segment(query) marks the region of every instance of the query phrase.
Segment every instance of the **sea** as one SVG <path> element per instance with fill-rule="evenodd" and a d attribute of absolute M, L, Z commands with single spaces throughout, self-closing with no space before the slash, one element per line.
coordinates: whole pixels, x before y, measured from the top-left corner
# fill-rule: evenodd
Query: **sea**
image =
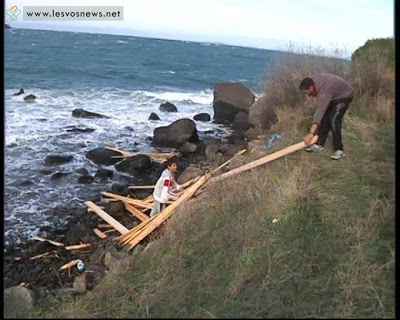
<path fill-rule="evenodd" d="M 85 157 L 86 152 L 94 148 L 109 146 L 124 150 L 133 150 L 147 152 L 164 151 L 152 148 L 150 140 L 156 127 L 168 125 L 181 118 L 191 118 L 198 113 L 207 112 L 213 117 L 213 90 L 216 83 L 223 82 L 241 82 L 257 95 L 261 94 L 264 81 L 276 60 L 287 55 L 283 52 L 213 43 L 205 43 L 116 35 L 20 29 L 5 30 L 5 87 L 4 236 L 5 244 L 13 244 L 37 235 L 43 226 L 60 226 L 65 222 L 62 217 L 53 215 L 51 209 L 56 207 L 69 208 L 84 207 L 84 202 L 109 187 L 114 181 L 77 184 L 78 169 L 85 168 L 93 176 L 99 167 Z M 45 166 L 44 160 L 46 156 L 56 154 L 74 156 L 71 162 L 50 168 Z M 72 118 L 72 111 L 78 108 L 106 115 L 107 119 Z M 211 131 L 218 133 L 222 126 L 211 122 L 196 122 L 200 137 Z M 179 110 L 175 113 L 160 112 L 159 105 L 166 102 L 173 103 Z M 50 169 L 66 174 L 59 179 L 51 179 L 52 175 L 45 172 Z M 22 99 L 29 94 L 33 94 L 38 98 L 32 103 L 27 103 Z M 157 113 L 162 121 L 148 121 L 151 112 Z M 71 128 L 94 129 L 94 132 L 70 132 Z M 26 94 L 14 96 L 22 87 Z"/>

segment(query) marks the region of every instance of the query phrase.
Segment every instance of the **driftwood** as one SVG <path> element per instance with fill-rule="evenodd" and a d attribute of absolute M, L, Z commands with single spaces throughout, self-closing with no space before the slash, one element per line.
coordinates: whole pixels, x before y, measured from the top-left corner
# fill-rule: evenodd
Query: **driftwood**
<path fill-rule="evenodd" d="M 64 247 L 64 245 L 65 244 L 54 241 L 46 239 L 36 236 L 32 239 L 43 242 L 44 241 L 46 241 L 56 246 L 60 247 Z"/>
<path fill-rule="evenodd" d="M 240 173 L 247 171 L 264 164 L 299 150 L 303 149 L 307 147 L 304 142 L 301 142 L 270 154 L 252 162 L 246 164 L 235 169 L 229 171 L 217 177 L 212 178 L 209 183 L 213 182 L 225 180 L 227 178 Z M 318 140 L 318 136 L 314 136 L 311 143 L 316 143 Z"/>
<path fill-rule="evenodd" d="M 114 151 L 118 152 L 122 154 L 121 156 L 110 156 L 113 158 L 126 158 L 135 156 L 141 154 L 147 155 L 149 157 L 153 160 L 162 162 L 172 157 L 177 155 L 177 153 L 152 153 L 132 152 L 128 152 L 120 150 L 116 148 L 108 146 L 104 148 Z"/>
<path fill-rule="evenodd" d="M 109 224 L 98 224 L 98 226 L 96 227 L 101 228 L 114 228 Z"/>
<path fill-rule="evenodd" d="M 89 247 L 92 245 L 89 243 L 85 243 L 87 244 L 71 245 L 66 247 L 65 249 L 68 250 L 75 250 L 84 249 Z"/>
<path fill-rule="evenodd" d="M 98 229 L 96 228 L 94 228 L 93 231 L 99 238 L 103 239 L 107 238 L 107 235 Z"/>
<path fill-rule="evenodd" d="M 86 201 L 85 204 L 88 207 L 94 210 L 95 213 L 97 214 L 104 220 L 111 225 L 119 232 L 122 234 L 123 234 L 129 231 L 126 227 L 121 224 L 116 220 L 104 211 L 97 206 L 91 201 Z"/>
<path fill-rule="evenodd" d="M 73 260 L 68 263 L 63 265 L 63 266 L 60 267 L 60 270 L 64 270 L 69 269 L 74 266 L 78 263 L 79 259 L 75 260 Z"/>
<path fill-rule="evenodd" d="M 29 260 L 34 260 L 44 257 L 48 256 L 50 253 L 51 252 L 45 252 L 47 253 L 40 254 L 30 258 Z"/>

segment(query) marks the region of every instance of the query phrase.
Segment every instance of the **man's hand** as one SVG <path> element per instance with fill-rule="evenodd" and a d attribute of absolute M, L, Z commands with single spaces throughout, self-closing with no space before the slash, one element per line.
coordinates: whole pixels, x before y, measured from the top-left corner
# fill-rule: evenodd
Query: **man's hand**
<path fill-rule="evenodd" d="M 304 142 L 306 146 L 310 145 L 311 142 L 314 136 L 312 133 L 310 133 L 304 138 Z"/>

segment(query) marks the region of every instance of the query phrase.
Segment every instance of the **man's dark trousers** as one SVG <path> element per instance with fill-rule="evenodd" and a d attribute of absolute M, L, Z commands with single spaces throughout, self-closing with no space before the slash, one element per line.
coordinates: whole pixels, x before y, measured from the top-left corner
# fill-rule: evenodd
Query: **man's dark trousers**
<path fill-rule="evenodd" d="M 343 117 L 347 110 L 352 99 L 340 100 L 342 101 L 331 102 L 326 111 L 322 120 L 321 119 L 320 127 L 318 131 L 319 136 L 319 140 L 318 145 L 323 146 L 325 143 L 328 136 L 329 131 L 332 131 L 333 147 L 334 151 L 339 150 L 343 150 L 342 138 L 341 131 Z"/>

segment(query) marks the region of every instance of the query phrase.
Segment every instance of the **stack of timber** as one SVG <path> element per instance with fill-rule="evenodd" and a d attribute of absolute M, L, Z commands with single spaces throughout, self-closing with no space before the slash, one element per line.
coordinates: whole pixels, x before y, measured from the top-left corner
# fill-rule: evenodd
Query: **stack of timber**
<path fill-rule="evenodd" d="M 152 195 L 142 200 L 133 199 L 128 197 L 125 197 L 107 192 L 102 192 L 102 195 L 115 200 L 123 202 L 126 209 L 139 219 L 141 223 L 135 227 L 129 230 L 109 215 L 103 210 L 90 201 L 85 202 L 86 206 L 104 219 L 107 223 L 121 234 L 117 239 L 121 244 L 125 245 L 127 250 L 131 250 L 153 231 L 159 227 L 181 206 L 194 196 L 204 191 L 206 186 L 211 183 L 221 181 L 235 175 L 252 169 L 289 154 L 307 147 L 304 142 L 300 142 L 239 167 L 212 178 L 210 177 L 213 175 L 231 162 L 234 158 L 243 154 L 246 150 L 241 150 L 230 159 L 208 174 L 195 178 L 181 186 L 186 188 L 184 192 L 179 198 L 153 217 L 149 217 L 145 212 L 152 208 L 154 199 Z M 315 135 L 311 143 L 316 143 L 319 137 Z M 124 156 L 130 156 L 126 152 L 114 149 L 124 154 Z M 155 186 L 142 186 L 142 188 L 152 188 Z M 104 237 L 100 233 L 99 236 Z"/>

